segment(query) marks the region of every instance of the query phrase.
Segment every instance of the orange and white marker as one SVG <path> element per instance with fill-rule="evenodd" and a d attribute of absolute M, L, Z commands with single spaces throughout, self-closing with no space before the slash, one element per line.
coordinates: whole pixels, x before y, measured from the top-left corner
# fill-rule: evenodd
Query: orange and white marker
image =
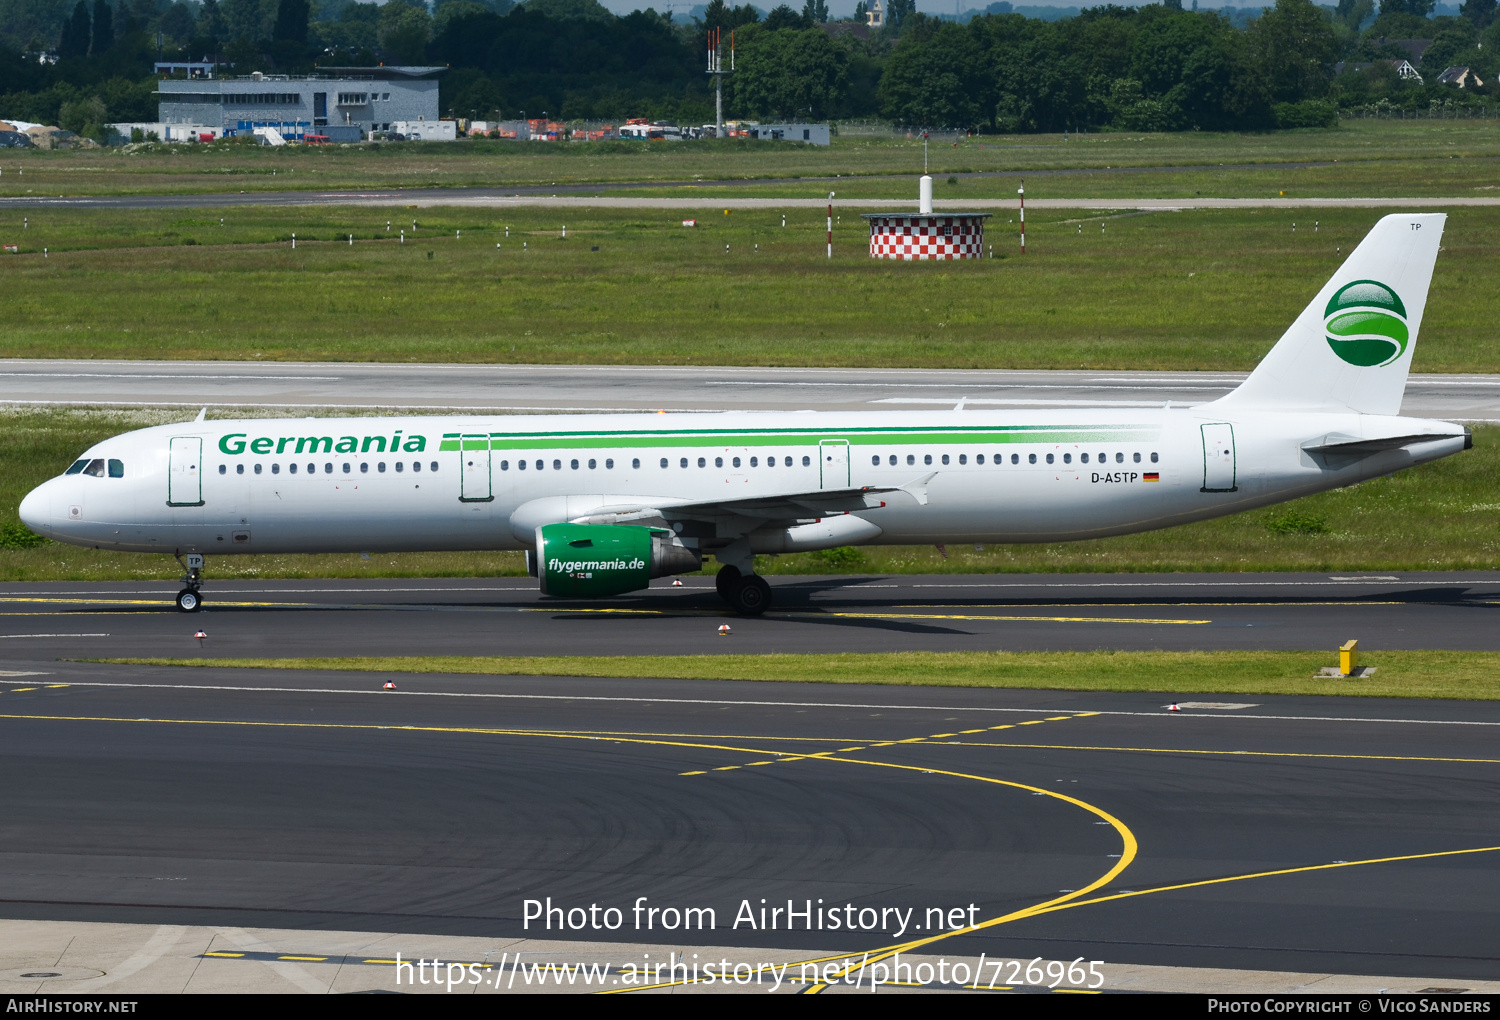
<path fill-rule="evenodd" d="M 388 690 L 395 690 L 397 685 L 393 682 L 387 682 L 383 684 L 383 689 Z"/>
<path fill-rule="evenodd" d="M 1181 710 L 1177 703 L 1171 703 L 1167 708 L 1167 712 L 1180 712 Z"/>
<path fill-rule="evenodd" d="M 199 630 L 195 632 L 194 636 L 200 643 L 208 636 L 204 630 Z"/>
<path fill-rule="evenodd" d="M 683 582 L 679 578 L 674 578 L 672 582 L 672 586 L 683 586 Z"/>
<path fill-rule="evenodd" d="M 718 634 L 721 636 L 728 636 L 731 632 L 731 627 L 727 624 L 721 624 L 718 629 Z"/>

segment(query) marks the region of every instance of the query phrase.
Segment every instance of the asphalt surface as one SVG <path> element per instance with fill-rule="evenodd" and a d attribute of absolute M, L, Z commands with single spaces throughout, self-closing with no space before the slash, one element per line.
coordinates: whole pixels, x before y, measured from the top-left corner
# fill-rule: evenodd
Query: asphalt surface
<path fill-rule="evenodd" d="M 735 617 L 717 597 L 710 577 L 687 577 L 680 588 L 661 578 L 647 591 L 600 601 L 564 601 L 541 596 L 532 578 L 216 582 L 210 557 L 202 613 L 180 615 L 171 604 L 179 585 L 169 582 L 0 584 L 0 654 L 14 662 L 44 662 L 56 657 L 444 655 L 595 655 L 1017 650 L 1333 649 L 1353 637 L 1366 649 L 1500 650 L 1500 572 L 1327 575 L 1294 574 L 773 577 L 774 610 L 760 618 Z M 726 639 L 717 630 L 726 621 L 733 631 Z"/>
<path fill-rule="evenodd" d="M 43 675 L 9 677 L 0 688 L 0 915 L 19 918 L 545 937 L 587 940 L 859 951 L 934 932 L 933 908 L 983 922 L 1111 882 L 1073 901 L 1133 893 L 955 935 L 923 952 L 1132 963 L 1480 979 L 1500 975 L 1493 920 L 1500 908 L 1496 869 L 1500 704 L 1242 696 L 1168 715 L 1162 696 L 675 681 L 407 676 L 334 674 L 50 664 Z M 902 936 L 891 914 L 858 933 L 733 927 L 743 901 L 758 915 L 760 903 L 915 910 Z M 622 911 L 621 930 L 524 927 L 525 899 Z M 715 928 L 690 933 L 634 924 L 633 906 L 714 909 Z"/>
<path fill-rule="evenodd" d="M 1091 406 L 1146 407 L 1199 404 L 1224 395 L 1246 378 L 1244 373 L 775 368 L 322 363 L 282 363 L 0 359 L 0 404 L 218 408 L 481 410 L 500 412 L 596 412 L 658 410 L 859 410 L 949 408 L 961 400 L 975 409 Z M 1500 375 L 1411 375 L 1405 394 L 1403 414 L 1452 420 L 1500 420 Z"/>
<path fill-rule="evenodd" d="M 815 178 L 800 180 L 588 183 L 577 185 L 387 189 L 323 191 L 267 191 L 227 193 L 55 196 L 0 196 L 0 208 L 143 209 L 328 206 L 405 207 L 506 207 L 510 206 L 696 209 L 727 207 L 741 209 L 820 208 L 828 203 L 826 185 L 839 179 Z M 1349 208 L 1396 209 L 1500 206 L 1500 198 L 1485 196 L 1446 197 L 1106 198 L 1031 198 L 1027 204 L 1035 209 L 1063 209 L 1152 211 L 1263 208 L 1292 209 Z M 701 194 L 702 190 L 806 183 L 810 197 L 750 197 Z M 1016 201 L 1008 199 L 935 200 L 934 207 L 940 210 L 1016 208 Z M 842 209 L 911 207 L 912 199 L 834 199 Z M 679 188 L 699 190 L 699 194 L 683 197 L 602 194 L 648 188 L 666 190 Z M 1120 172 L 1156 171 L 1163 168 L 1120 168 Z M 997 173 L 993 176 L 1036 176 L 1030 172 L 1022 174 Z M 1060 173 L 1111 173 L 1106 169 Z M 911 184 L 913 177 L 897 178 Z"/>

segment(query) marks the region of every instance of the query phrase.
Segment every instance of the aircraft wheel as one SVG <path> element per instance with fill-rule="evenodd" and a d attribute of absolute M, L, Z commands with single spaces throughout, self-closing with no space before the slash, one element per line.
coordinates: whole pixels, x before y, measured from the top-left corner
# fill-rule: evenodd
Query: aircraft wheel
<path fill-rule="evenodd" d="M 730 589 L 728 600 L 734 610 L 744 615 L 760 615 L 770 607 L 772 600 L 771 588 L 764 579 L 756 575 L 750 575 L 738 579 Z"/>
<path fill-rule="evenodd" d="M 177 594 L 175 601 L 179 611 L 186 613 L 192 613 L 200 610 L 202 602 L 199 592 L 191 588 L 185 588 Z"/>
<path fill-rule="evenodd" d="M 724 565 L 717 573 L 715 581 L 717 591 L 720 597 L 726 600 L 730 600 L 730 591 L 736 581 L 740 579 L 742 575 L 737 567 L 730 565 Z"/>

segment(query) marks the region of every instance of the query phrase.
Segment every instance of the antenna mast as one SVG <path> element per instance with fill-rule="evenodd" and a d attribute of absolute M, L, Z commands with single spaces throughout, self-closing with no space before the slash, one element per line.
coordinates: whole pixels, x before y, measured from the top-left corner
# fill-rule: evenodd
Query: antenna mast
<path fill-rule="evenodd" d="M 722 97 L 722 83 L 724 74 L 734 72 L 734 32 L 731 30 L 730 55 L 730 67 L 727 72 L 722 65 L 722 28 L 717 27 L 710 30 L 707 35 L 708 51 L 708 62 L 707 73 L 715 76 L 716 104 L 716 136 L 722 138 L 724 134 L 724 121 Z"/>

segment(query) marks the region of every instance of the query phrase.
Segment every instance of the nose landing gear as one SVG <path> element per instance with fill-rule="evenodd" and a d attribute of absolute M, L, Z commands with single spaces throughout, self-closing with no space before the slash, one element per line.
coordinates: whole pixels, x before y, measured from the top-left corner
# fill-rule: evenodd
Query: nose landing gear
<path fill-rule="evenodd" d="M 185 586 L 176 596 L 175 603 L 179 611 L 186 613 L 198 612 L 202 606 L 202 599 L 200 591 L 204 558 L 201 554 L 190 553 L 185 556 L 177 554 L 173 554 L 183 568 L 185 574 L 181 579 Z"/>

